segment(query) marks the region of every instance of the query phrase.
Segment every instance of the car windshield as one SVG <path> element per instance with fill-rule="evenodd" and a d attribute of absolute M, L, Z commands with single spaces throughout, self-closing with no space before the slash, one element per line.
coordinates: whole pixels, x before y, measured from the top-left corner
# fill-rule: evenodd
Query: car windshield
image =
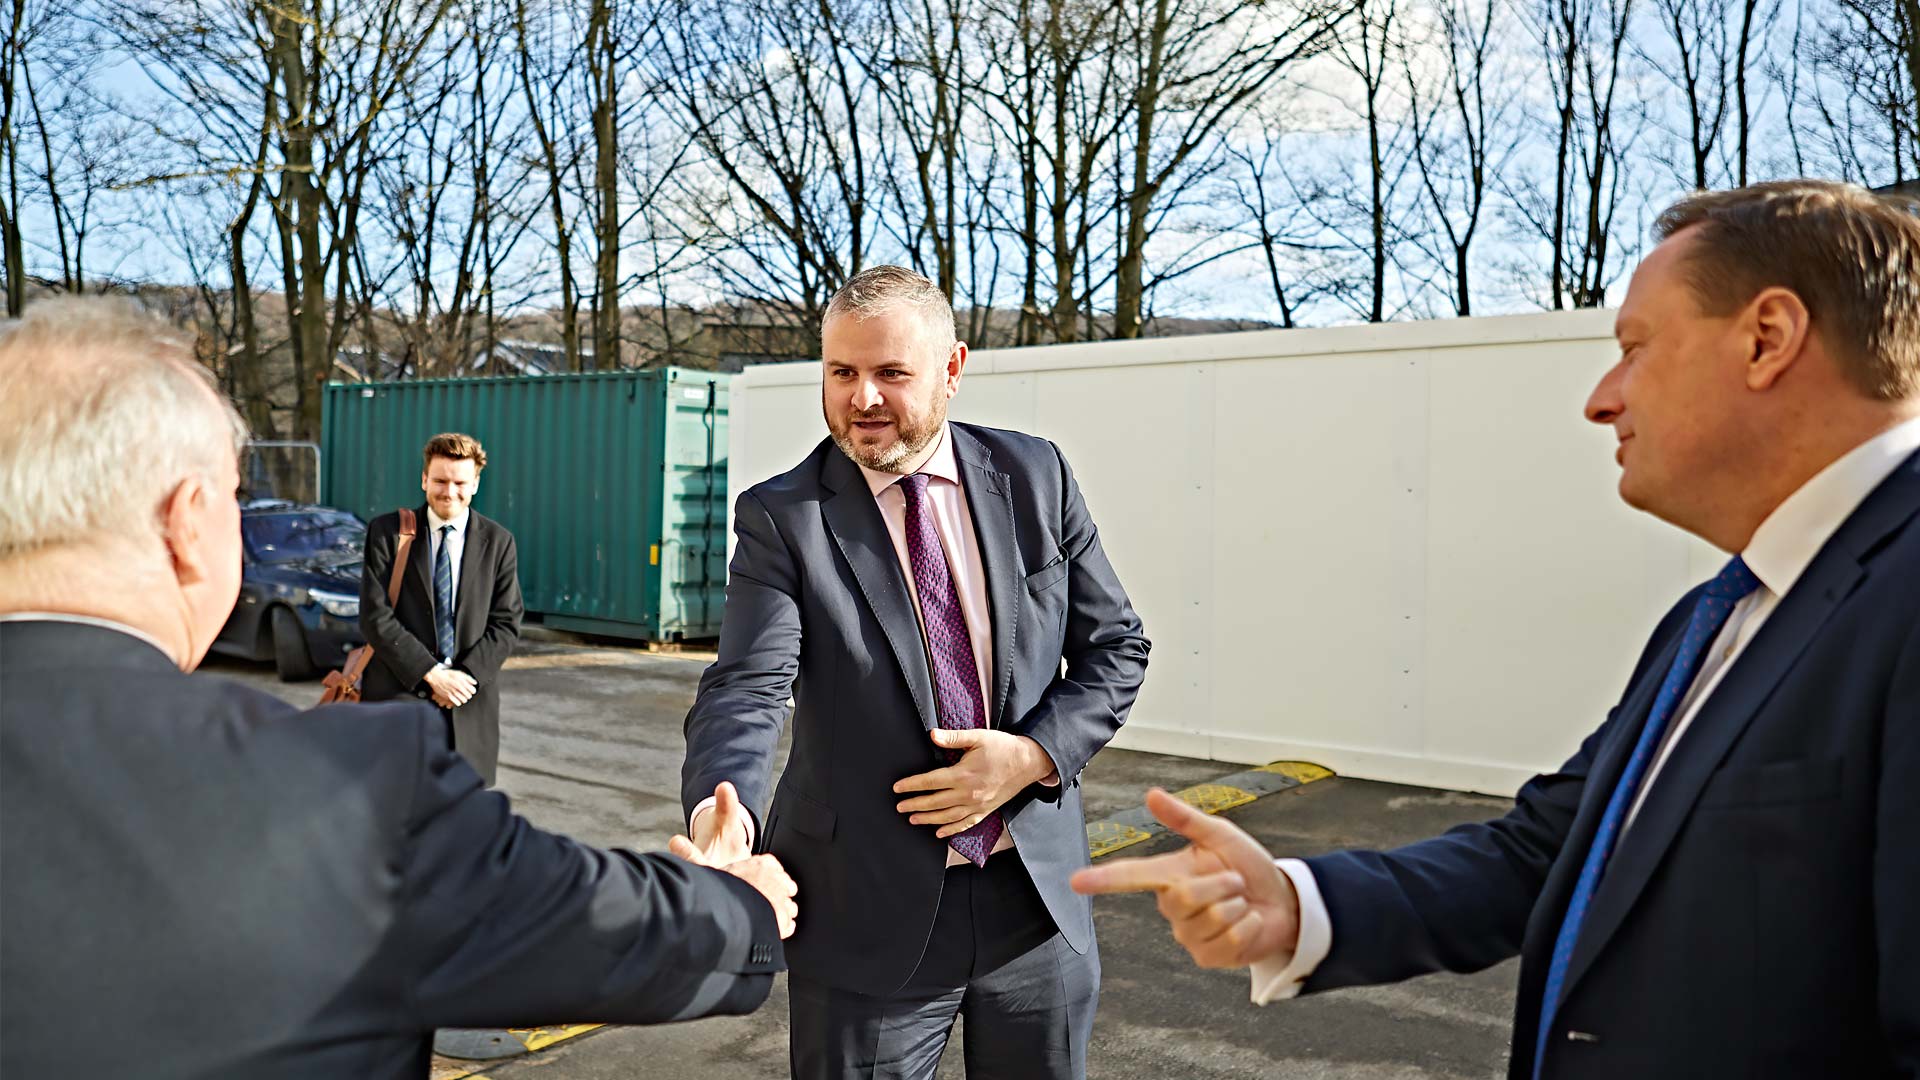
<path fill-rule="evenodd" d="M 306 511 L 291 513 L 276 513 L 244 516 L 242 523 L 243 534 L 248 551 L 258 561 L 272 563 L 312 560 L 333 564 L 355 561 L 362 557 L 366 527 L 353 515 L 339 511 Z"/>

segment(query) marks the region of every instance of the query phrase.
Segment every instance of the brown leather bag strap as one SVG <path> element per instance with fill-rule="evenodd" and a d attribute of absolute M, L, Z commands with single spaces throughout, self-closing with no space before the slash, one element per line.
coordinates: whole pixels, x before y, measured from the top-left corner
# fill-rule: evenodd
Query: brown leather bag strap
<path fill-rule="evenodd" d="M 416 536 L 416 519 L 413 510 L 404 507 L 399 509 L 398 542 L 391 572 L 388 592 L 390 606 L 396 606 L 401 589 L 404 572 L 410 552 L 410 548 Z"/>

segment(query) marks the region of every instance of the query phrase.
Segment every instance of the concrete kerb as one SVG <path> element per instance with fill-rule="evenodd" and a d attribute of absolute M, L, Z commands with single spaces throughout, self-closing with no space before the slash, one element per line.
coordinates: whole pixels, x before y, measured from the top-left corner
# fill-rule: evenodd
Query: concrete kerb
<path fill-rule="evenodd" d="M 1252 802 L 1260 798 L 1335 775 L 1331 770 L 1308 762 L 1278 761 L 1171 793 L 1178 799 L 1211 816 Z M 443 1031 L 436 1036 L 435 1051 L 443 1056 L 477 1061 L 516 1057 L 598 1029 L 599 1023 L 523 1029 L 467 1029 Z M 1090 859 L 1097 859 L 1164 835 L 1170 831 L 1142 805 L 1087 824 Z M 485 1080 L 479 1072 L 460 1068 L 449 1072 L 436 1069 L 431 1080 Z"/>

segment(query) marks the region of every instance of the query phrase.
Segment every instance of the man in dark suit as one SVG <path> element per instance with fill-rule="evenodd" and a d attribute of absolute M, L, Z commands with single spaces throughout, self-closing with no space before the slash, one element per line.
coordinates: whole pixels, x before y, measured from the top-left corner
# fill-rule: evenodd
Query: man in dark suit
<path fill-rule="evenodd" d="M 1255 1001 L 1446 970 L 1467 971 L 1522 956 L 1509 1075 L 1522 1078 L 1920 1077 L 1920 505 L 1920 218 L 1912 208 L 1839 183 L 1791 181 L 1686 197 L 1659 219 L 1660 243 L 1636 272 L 1615 324 L 1622 357 L 1597 385 L 1585 413 L 1618 434 L 1623 499 L 1736 555 L 1712 580 L 1687 593 L 1655 629 L 1617 706 L 1562 767 L 1525 784 L 1508 816 L 1391 852 L 1348 852 L 1277 864 L 1243 832 L 1155 793 L 1149 805 L 1195 842 L 1183 851 L 1089 869 L 1074 881 L 1085 892 L 1152 888 L 1179 941 L 1205 966 L 1253 966 Z"/>
<path fill-rule="evenodd" d="M 438 714 L 419 701 L 299 709 L 220 679 L 189 675 L 220 630 L 238 594 L 240 559 L 237 452 L 246 430 L 195 362 L 192 340 L 102 298 L 39 301 L 18 324 L 0 325 L 0 1074 L 8 1077 L 425 1077 L 434 1027 L 588 1021 L 643 1023 L 754 1010 L 766 997 L 794 911 L 791 882 L 769 856 L 714 870 L 667 856 L 598 850 L 529 826 L 445 744 Z"/>
<path fill-rule="evenodd" d="M 791 944 L 792 1070 L 797 1077 L 931 1077 L 957 1014 L 965 1017 L 967 1072 L 975 1077 L 1081 1077 L 1097 995 L 1098 965 L 1089 904 L 1066 888 L 1069 874 L 1088 860 L 1078 776 L 1125 719 L 1143 675 L 1149 644 L 1103 549 L 1076 482 L 1057 448 L 1041 438 L 946 421 L 967 358 L 945 296 L 926 278 L 894 266 L 858 273 L 830 302 L 822 329 L 826 439 L 795 468 L 740 495 L 719 658 L 706 672 L 688 718 L 683 790 L 695 844 L 737 854 L 757 837 L 793 871 L 810 907 Z M 794 730 L 791 755 L 763 824 L 746 811 L 762 807 L 791 692 Z"/>
<path fill-rule="evenodd" d="M 382 515 L 369 524 L 363 565 L 360 626 L 375 655 L 364 676 L 364 700 L 376 702 L 410 694 L 439 706 L 452 748 L 466 758 L 490 786 L 496 782 L 499 740 L 498 673 L 517 642 L 523 610 L 514 537 L 505 528 L 470 508 L 487 457 L 479 441 L 467 435 L 447 432 L 430 439 L 423 451 L 422 487 L 428 501 L 415 512 L 418 534 L 412 546 L 397 605 L 388 602 L 389 576 L 397 547 L 399 512 Z"/>

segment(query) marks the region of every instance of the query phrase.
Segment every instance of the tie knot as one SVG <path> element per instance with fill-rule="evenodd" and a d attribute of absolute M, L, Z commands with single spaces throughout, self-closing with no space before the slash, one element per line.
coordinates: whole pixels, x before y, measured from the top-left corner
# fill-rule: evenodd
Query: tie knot
<path fill-rule="evenodd" d="M 1759 580 L 1740 556 L 1735 556 L 1707 586 L 1707 594 L 1718 598 L 1737 601 L 1755 590 L 1760 584 Z"/>
<path fill-rule="evenodd" d="M 904 477 L 900 483 L 906 497 L 911 501 L 917 501 L 923 496 L 931 478 L 927 473 L 915 473 Z"/>
<path fill-rule="evenodd" d="M 442 526 L 440 530 L 443 536 L 449 535 L 454 528 L 453 524 L 449 523 Z"/>

